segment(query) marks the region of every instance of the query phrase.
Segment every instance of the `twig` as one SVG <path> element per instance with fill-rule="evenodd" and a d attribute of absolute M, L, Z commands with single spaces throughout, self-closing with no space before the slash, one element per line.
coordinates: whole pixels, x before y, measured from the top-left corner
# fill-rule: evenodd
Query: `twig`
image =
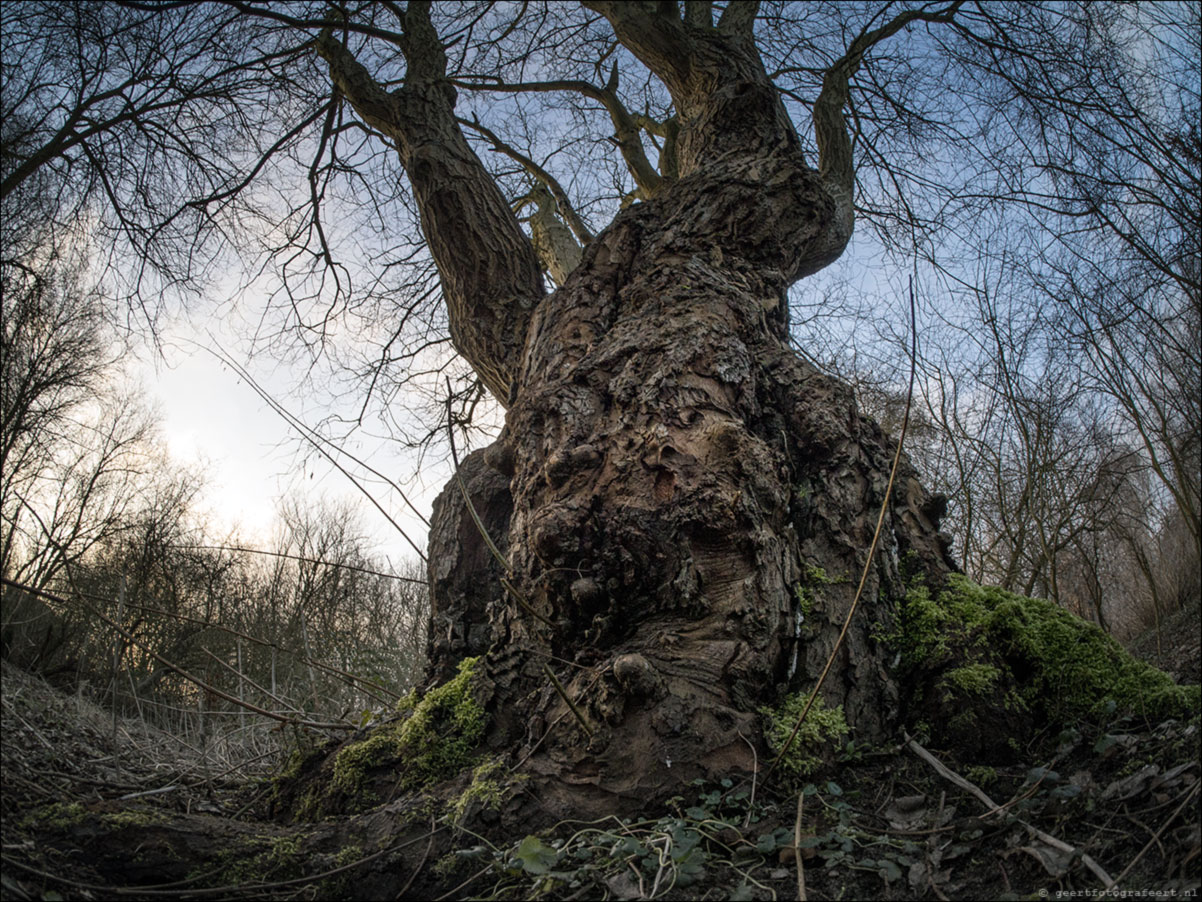
<path fill-rule="evenodd" d="M 907 745 L 916 755 L 927 763 L 942 777 L 980 800 L 988 809 L 984 817 L 992 816 L 1000 812 L 1001 807 L 977 786 L 949 769 L 915 740 L 906 734 Z M 1023 826 L 1031 835 L 1057 850 L 1079 858 L 1101 881 L 1107 889 L 1116 883 L 1101 866 L 1090 856 L 1073 846 L 1033 826 L 1020 818 L 1014 817 L 1015 821 Z"/>
<path fill-rule="evenodd" d="M 222 667 L 232 672 L 271 699 L 276 702 L 282 707 L 290 709 L 293 713 L 304 716 L 304 712 L 269 691 L 231 665 L 222 660 L 208 649 L 202 647 L 201 651 Z"/>
<path fill-rule="evenodd" d="M 802 822 L 804 797 L 804 789 L 798 793 L 797 810 L 794 832 L 794 848 L 799 902 L 808 902 L 805 888 L 804 873 L 801 850 L 801 826 Z"/>
<path fill-rule="evenodd" d="M 1116 878 L 1107 885 L 1107 890 L 1118 885 L 1130 872 L 1154 843 L 1158 842 L 1159 838 L 1198 792 L 1202 784 L 1195 782 L 1182 802 L 1164 823 L 1156 833 Z"/>
<path fill-rule="evenodd" d="M 529 760 L 549 735 L 556 725 L 568 715 L 569 710 L 565 710 L 549 724 L 543 734 L 534 744 L 526 754 L 515 764 L 513 769 L 516 770 Z M 597 674 L 587 687 L 585 687 L 584 694 L 587 695 L 601 678 L 604 672 Z"/>
<path fill-rule="evenodd" d="M 541 666 L 549 678 L 553 687 L 567 705 L 582 727 L 587 735 L 591 737 L 593 735 L 593 731 L 584 716 L 577 707 L 548 665 L 545 663 Z"/>
<path fill-rule="evenodd" d="M 750 748 L 753 756 L 753 769 L 750 793 L 749 797 L 747 814 L 743 826 L 745 830 L 750 824 L 755 801 L 756 786 L 758 773 L 758 754 L 754 744 L 744 736 L 741 732 L 737 730 L 738 734 Z"/>
<path fill-rule="evenodd" d="M 256 381 L 250 373 L 222 349 L 218 352 L 206 347 L 204 349 L 234 370 L 264 401 L 278 415 L 299 432 L 304 439 L 335 468 L 344 475 L 410 545 L 424 564 L 428 564 L 426 554 L 363 484 L 328 451 L 322 446 L 321 442 L 331 445 L 337 452 L 346 456 L 389 483 L 411 510 L 422 520 L 426 519 L 394 482 L 310 427 L 290 412 Z"/>
<path fill-rule="evenodd" d="M 934 871 L 928 873 L 928 884 L 934 895 L 942 902 L 950 902 L 949 898 L 937 887 L 934 881 Z"/>
<path fill-rule="evenodd" d="M 17 712 L 13 709 L 10 713 L 21 721 L 38 740 L 51 752 L 55 752 L 54 746 L 35 728 L 31 725 Z"/>
<path fill-rule="evenodd" d="M 126 801 L 146 796 L 161 794 L 179 789 L 181 785 L 177 783 L 144 791 L 128 793 L 119 797 L 116 801 Z"/>
<path fill-rule="evenodd" d="M 410 875 L 406 882 L 397 893 L 396 899 L 401 899 L 416 877 L 422 870 L 427 860 L 433 845 L 435 833 L 435 820 L 431 819 L 431 831 L 429 841 L 421 859 Z"/>
<path fill-rule="evenodd" d="M 434 902 L 443 902 L 443 900 L 448 900 L 455 897 L 458 892 L 492 869 L 494 865 L 490 863 L 451 890 L 437 898 Z"/>

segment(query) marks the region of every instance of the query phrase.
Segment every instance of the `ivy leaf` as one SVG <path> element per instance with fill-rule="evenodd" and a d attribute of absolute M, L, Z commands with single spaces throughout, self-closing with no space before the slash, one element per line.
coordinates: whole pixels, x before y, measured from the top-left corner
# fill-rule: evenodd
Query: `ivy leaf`
<path fill-rule="evenodd" d="M 701 848 L 692 848 L 687 854 L 677 861 L 677 877 L 676 886 L 688 886 L 702 879 L 705 875 L 705 866 L 708 856 Z"/>
<path fill-rule="evenodd" d="M 882 877 L 887 883 L 891 883 L 901 878 L 902 872 L 900 868 L 894 861 L 887 859 L 881 859 L 878 861 L 879 867 L 879 872 Z"/>
<path fill-rule="evenodd" d="M 680 861 L 687 857 L 699 843 L 701 838 L 699 833 L 689 829 L 681 824 L 674 826 L 670 834 L 673 842 L 672 857 L 675 861 Z"/>
<path fill-rule="evenodd" d="M 520 844 L 515 856 L 522 864 L 523 869 L 530 874 L 539 876 L 547 874 L 550 869 L 558 860 L 558 852 L 533 835 L 528 835 Z"/>

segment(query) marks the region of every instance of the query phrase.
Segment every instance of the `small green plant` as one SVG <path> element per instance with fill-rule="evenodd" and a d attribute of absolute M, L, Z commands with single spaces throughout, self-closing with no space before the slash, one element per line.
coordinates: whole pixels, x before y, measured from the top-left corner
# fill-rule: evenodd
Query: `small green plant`
<path fill-rule="evenodd" d="M 806 777 L 820 768 L 824 762 L 827 751 L 850 732 L 841 707 L 829 708 L 820 694 L 815 700 L 791 745 L 781 759 L 780 766 L 784 772 L 796 778 Z M 805 707 L 809 692 L 787 694 L 777 707 L 762 707 L 758 710 L 765 720 L 764 732 L 772 751 L 778 756 L 782 753 Z"/>
<path fill-rule="evenodd" d="M 802 624 L 807 623 L 816 604 L 820 598 L 822 589 L 827 586 L 848 582 L 846 577 L 830 577 L 822 567 L 809 563 L 805 563 L 803 579 L 794 588 L 794 594 L 797 602 Z"/>
<path fill-rule="evenodd" d="M 981 765 L 975 765 L 968 768 L 966 772 L 966 778 L 977 785 L 985 788 L 997 780 L 997 771 L 992 767 Z"/>

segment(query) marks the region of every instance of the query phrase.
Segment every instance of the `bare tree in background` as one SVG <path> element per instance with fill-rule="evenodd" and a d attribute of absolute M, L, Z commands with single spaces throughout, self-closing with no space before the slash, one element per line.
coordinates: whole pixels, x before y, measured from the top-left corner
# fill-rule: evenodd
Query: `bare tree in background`
<path fill-rule="evenodd" d="M 51 262 L 38 274 L 19 262 L 7 261 L 3 267 L 4 317 L 0 360 L 3 418 L 0 428 L 0 571 L 5 576 L 41 588 L 121 528 L 139 504 L 138 494 L 151 481 L 155 458 L 153 413 L 134 395 L 122 389 L 99 298 L 87 295 L 69 268 L 58 269 Z"/>

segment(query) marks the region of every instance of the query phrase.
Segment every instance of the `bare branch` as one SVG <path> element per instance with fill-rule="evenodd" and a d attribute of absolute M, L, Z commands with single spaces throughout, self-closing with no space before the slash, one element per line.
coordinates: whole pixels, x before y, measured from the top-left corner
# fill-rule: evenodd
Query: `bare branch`
<path fill-rule="evenodd" d="M 754 23 L 759 7 L 759 0 L 731 0 L 721 14 L 718 25 L 719 30 L 734 35 L 752 36 Z"/>
<path fill-rule="evenodd" d="M 822 89 L 813 107 L 813 122 L 819 150 L 819 170 L 825 181 L 840 193 L 849 196 L 854 189 L 855 173 L 851 142 L 843 117 L 843 108 L 848 104 L 850 93 L 850 80 L 858 70 L 866 53 L 876 45 L 916 21 L 929 22 L 951 22 L 964 0 L 957 0 L 942 11 L 931 13 L 920 10 L 911 10 L 898 15 L 888 23 L 871 31 L 862 32 L 852 43 L 845 54 L 828 68 L 824 76 Z"/>
<path fill-rule="evenodd" d="M 509 157 L 518 163 L 549 190 L 557 205 L 559 213 L 575 235 L 581 245 L 586 245 L 592 240 L 593 235 L 573 207 L 565 191 L 559 181 L 544 168 L 529 157 L 514 148 L 477 120 L 468 120 L 457 118 L 459 124 L 471 129 L 486 138 L 496 151 Z"/>
<path fill-rule="evenodd" d="M 513 83 L 451 80 L 453 85 L 467 89 L 493 91 L 507 93 L 568 91 L 581 94 L 600 103 L 609 114 L 615 130 L 614 140 L 638 189 L 636 195 L 641 199 L 650 199 L 666 185 L 665 178 L 648 160 L 640 134 L 640 124 L 634 115 L 630 113 L 617 95 L 617 70 L 615 66 L 605 87 L 601 88 L 582 80 L 562 80 Z"/>
<path fill-rule="evenodd" d="M 390 93 L 377 83 L 350 51 L 325 30 L 316 41 L 317 51 L 328 62 L 332 80 L 365 121 L 395 142 L 418 202 L 423 231 L 442 280 L 453 345 L 471 364 L 500 403 L 507 404 L 532 308 L 544 291 L 537 256 L 495 182 L 468 144 L 454 116 L 454 88 L 444 77 L 447 58 L 428 17 L 428 4 L 412 2 L 406 9 L 403 48 L 409 67 L 404 86 Z"/>

